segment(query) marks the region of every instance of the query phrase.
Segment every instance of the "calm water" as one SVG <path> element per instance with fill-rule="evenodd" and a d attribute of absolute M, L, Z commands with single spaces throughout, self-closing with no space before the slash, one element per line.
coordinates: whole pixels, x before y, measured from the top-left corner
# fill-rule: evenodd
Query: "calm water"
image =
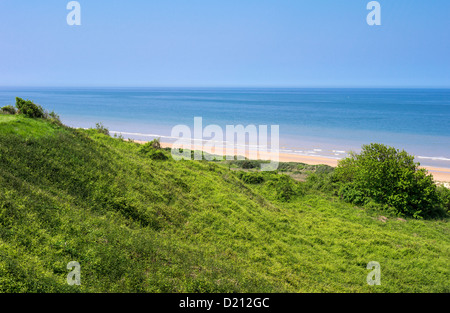
<path fill-rule="evenodd" d="M 193 118 L 198 116 L 203 118 L 203 125 L 216 124 L 225 129 L 225 125 L 280 125 L 280 144 L 284 152 L 342 158 L 350 150 L 358 151 L 363 143 L 380 142 L 410 152 L 423 165 L 450 167 L 450 89 L 194 89 L 116 88 L 104 89 L 91 88 L 0 88 L 0 106 L 14 104 L 16 96 L 32 100 L 50 110 L 55 110 L 65 124 L 75 127 L 94 127 L 100 121 L 112 131 L 122 133 L 125 138 L 151 139 L 157 136 L 169 142 L 172 126 L 183 124 L 193 127 Z"/>

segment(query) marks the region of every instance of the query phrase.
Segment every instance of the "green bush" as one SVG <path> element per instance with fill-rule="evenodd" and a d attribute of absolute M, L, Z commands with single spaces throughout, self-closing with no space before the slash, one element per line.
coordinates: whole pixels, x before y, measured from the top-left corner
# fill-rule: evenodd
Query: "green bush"
<path fill-rule="evenodd" d="M 139 153 L 140 153 L 149 157 L 150 159 L 155 160 L 167 160 L 168 156 L 161 150 L 160 143 L 159 139 L 153 139 L 155 140 L 146 143 L 142 145 L 139 149 Z"/>
<path fill-rule="evenodd" d="M 266 186 L 266 190 L 270 191 L 274 199 L 284 202 L 291 200 L 295 196 L 299 194 L 299 188 L 295 181 L 289 176 L 284 174 L 281 175 L 276 174 L 272 175 L 270 180 L 268 180 Z"/>
<path fill-rule="evenodd" d="M 13 105 L 8 105 L 6 106 L 5 106 L 1 108 L 1 112 L 5 114 L 16 114 L 17 112 Z"/>
<path fill-rule="evenodd" d="M 333 172 L 334 172 L 334 168 L 330 166 L 321 164 L 317 165 L 316 166 L 315 173 L 320 174 L 329 174 Z"/>
<path fill-rule="evenodd" d="M 350 184 L 345 184 L 340 187 L 340 188 L 338 193 L 341 198 L 345 201 L 353 203 L 359 205 L 363 205 L 370 201 L 371 200 L 365 197 L 363 192 L 359 190 L 354 186 Z"/>
<path fill-rule="evenodd" d="M 22 114 L 27 117 L 34 118 L 43 118 L 44 116 L 44 111 L 42 107 L 36 104 L 29 100 L 25 100 L 21 98 L 17 97 L 16 98 L 16 105 L 19 114 Z"/>
<path fill-rule="evenodd" d="M 149 143 L 152 147 L 153 149 L 157 149 L 157 150 L 161 149 L 160 138 L 156 138 Z"/>
<path fill-rule="evenodd" d="M 262 174 L 258 172 L 239 172 L 238 175 L 238 177 L 246 183 L 251 184 L 259 184 L 263 182 L 264 182 L 264 178 Z"/>
<path fill-rule="evenodd" d="M 258 161 L 254 160 L 243 160 L 241 164 L 241 167 L 244 169 L 251 169 L 260 167 L 260 163 Z"/>
<path fill-rule="evenodd" d="M 443 204 L 445 211 L 446 209 L 447 214 L 450 214 L 450 189 L 447 188 L 443 186 L 438 186 L 437 189 L 438 194 Z"/>
<path fill-rule="evenodd" d="M 149 158 L 151 158 L 153 160 L 168 160 L 168 156 L 163 152 L 160 150 L 154 150 L 156 151 L 147 154 Z"/>
<path fill-rule="evenodd" d="M 314 173 L 309 174 L 306 179 L 306 187 L 312 190 L 318 190 L 326 192 L 331 192 L 335 191 L 336 184 L 334 181 L 334 177 L 333 172 L 326 173 L 322 172 L 323 173 L 312 172 Z"/>
<path fill-rule="evenodd" d="M 96 123 L 96 129 L 99 133 L 104 134 L 109 136 L 110 135 L 109 131 L 110 130 L 101 123 Z"/>
<path fill-rule="evenodd" d="M 439 197 L 432 176 L 428 175 L 427 171 L 418 167 L 420 164 L 414 162 L 414 157 L 405 152 L 380 144 L 373 143 L 369 145 L 364 145 L 360 154 L 351 153 L 349 157 L 340 161 L 334 173 L 335 179 L 343 185 L 340 190 L 340 195 L 348 201 L 360 204 L 371 199 L 378 203 L 394 207 L 397 213 L 418 218 L 442 216 L 444 212 L 442 201 Z"/>
<path fill-rule="evenodd" d="M 49 112 L 45 112 L 44 114 L 44 118 L 48 120 L 53 123 L 58 125 L 61 126 L 63 125 L 58 114 L 57 114 L 53 111 Z"/>
<path fill-rule="evenodd" d="M 152 151 L 157 150 L 161 149 L 160 140 L 161 139 L 157 138 L 149 142 L 147 142 L 140 147 L 140 152 L 143 153 L 154 152 Z"/>

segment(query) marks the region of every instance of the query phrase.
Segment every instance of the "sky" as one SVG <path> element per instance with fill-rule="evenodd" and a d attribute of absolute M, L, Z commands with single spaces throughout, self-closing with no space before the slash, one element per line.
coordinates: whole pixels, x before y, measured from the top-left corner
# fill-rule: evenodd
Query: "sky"
<path fill-rule="evenodd" d="M 0 0 L 0 86 L 151 87 L 427 87 L 450 88 L 450 0 L 379 0 L 381 7 L 381 25 L 369 26 L 366 21 L 368 0 L 122 0 L 79 0 L 81 8 L 81 25 L 67 25 L 68 0 Z"/>

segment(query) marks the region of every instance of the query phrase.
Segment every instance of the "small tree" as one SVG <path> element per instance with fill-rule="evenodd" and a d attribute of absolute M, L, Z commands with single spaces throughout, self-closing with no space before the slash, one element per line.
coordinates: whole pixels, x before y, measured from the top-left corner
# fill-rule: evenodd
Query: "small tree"
<path fill-rule="evenodd" d="M 152 148 L 157 150 L 161 149 L 160 138 L 155 138 L 155 139 L 149 142 L 149 144 L 150 144 Z"/>
<path fill-rule="evenodd" d="M 169 159 L 165 153 L 161 150 L 160 140 L 161 139 L 157 138 L 153 140 L 144 144 L 139 148 L 139 152 L 144 155 L 145 155 L 154 160 L 167 160 Z"/>
<path fill-rule="evenodd" d="M 414 162 L 414 157 L 405 152 L 380 144 L 375 143 L 368 145 L 364 145 L 360 154 L 351 153 L 349 158 L 340 161 L 334 175 L 335 179 L 342 183 L 340 193 L 343 198 L 359 204 L 373 200 L 378 203 L 390 206 L 395 209 L 398 213 L 418 218 L 439 215 L 443 213 L 441 199 L 438 194 L 432 176 L 424 169 L 419 169 L 420 164 Z"/>
<path fill-rule="evenodd" d="M 34 118 L 43 118 L 44 116 L 44 111 L 42 107 L 36 104 L 29 100 L 25 100 L 21 98 L 17 97 L 16 98 L 16 105 L 19 114 L 22 114 L 27 117 Z"/>
<path fill-rule="evenodd" d="M 110 135 L 109 131 L 110 130 L 106 127 L 100 122 L 101 123 L 96 123 L 96 129 L 99 133 L 104 134 L 108 136 Z"/>

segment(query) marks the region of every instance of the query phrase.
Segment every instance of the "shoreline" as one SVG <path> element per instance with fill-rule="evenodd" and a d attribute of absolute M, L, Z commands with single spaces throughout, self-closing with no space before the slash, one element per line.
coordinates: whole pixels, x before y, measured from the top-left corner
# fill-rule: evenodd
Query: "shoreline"
<path fill-rule="evenodd" d="M 322 164 L 334 167 L 337 167 L 339 159 L 331 158 L 320 156 L 313 156 L 303 155 L 284 153 L 279 153 L 278 160 L 280 162 L 287 162 L 302 163 L 310 165 L 317 165 Z M 435 181 L 438 185 L 443 185 L 448 188 L 450 188 L 450 168 L 445 168 L 426 166 L 421 166 L 419 167 L 426 169 L 433 177 Z M 271 158 L 270 153 L 266 152 L 267 153 L 259 153 L 257 159 L 264 160 L 270 160 Z M 162 148 L 172 148 L 172 144 L 170 143 L 160 142 Z M 144 144 L 149 141 L 137 140 L 132 141 L 140 144 Z M 201 147 L 193 145 L 193 150 L 199 150 L 206 151 L 203 149 L 197 149 Z M 254 159 L 256 158 L 250 158 L 249 155 L 244 155 L 250 159 Z M 237 152 L 235 148 L 235 155 L 237 155 Z M 246 153 L 250 152 L 247 149 Z M 216 153 L 220 155 L 220 153 Z"/>

